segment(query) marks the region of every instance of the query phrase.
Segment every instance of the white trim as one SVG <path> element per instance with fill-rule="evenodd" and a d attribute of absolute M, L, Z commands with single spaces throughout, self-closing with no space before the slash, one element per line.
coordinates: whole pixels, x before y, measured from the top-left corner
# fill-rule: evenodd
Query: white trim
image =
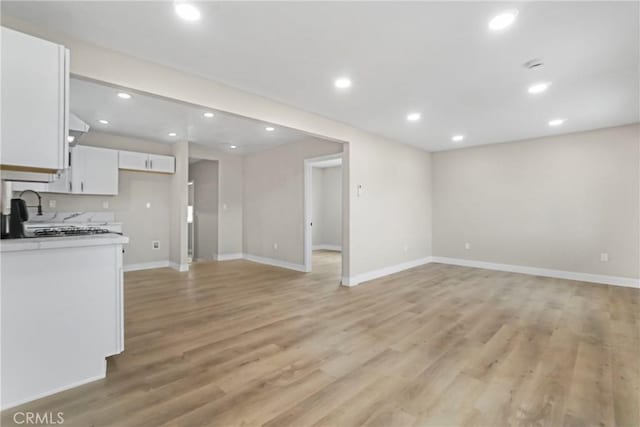
<path fill-rule="evenodd" d="M 312 169 L 313 163 L 334 159 L 343 159 L 343 152 L 307 159 L 304 160 L 304 193 L 303 197 L 304 201 L 303 220 L 304 231 L 303 260 L 304 271 L 308 272 L 312 271 L 312 228 L 310 224 L 311 223 L 312 207 Z M 345 210 L 343 206 L 342 212 L 342 216 L 344 219 Z"/>
<path fill-rule="evenodd" d="M 323 250 L 336 251 L 341 252 L 343 248 L 339 245 L 319 244 L 321 245 L 313 245 L 312 248 L 314 250 Z"/>
<path fill-rule="evenodd" d="M 479 261 L 461 259 L 442 257 L 433 257 L 432 262 L 469 267 L 510 272 L 563 279 L 603 284 L 636 288 L 640 288 L 640 279 L 576 272 L 524 266 L 494 263 Z"/>
<path fill-rule="evenodd" d="M 26 399 L 21 399 L 17 401 L 12 402 L 0 408 L 2 411 L 13 408 L 20 405 L 40 399 L 57 393 L 71 389 L 77 387 L 99 380 L 106 378 L 106 359 L 104 362 L 104 373 L 96 376 L 91 377 L 59 387 L 34 395 Z"/>
<path fill-rule="evenodd" d="M 216 257 L 217 261 L 223 261 L 232 260 L 243 259 L 243 253 L 229 253 L 225 254 L 218 254 Z"/>
<path fill-rule="evenodd" d="M 347 277 L 342 277 L 342 285 L 350 287 L 356 286 L 364 282 L 372 280 L 392 274 L 426 264 L 432 262 L 432 257 L 426 257 L 386 267 L 368 272 L 359 274 L 355 276 Z"/>
<path fill-rule="evenodd" d="M 167 260 L 163 260 L 161 261 L 157 261 L 142 263 L 128 264 L 124 265 L 123 269 L 125 272 L 143 270 L 159 268 L 168 267 L 170 266 L 170 262 Z"/>
<path fill-rule="evenodd" d="M 250 261 L 254 262 L 283 268 L 302 272 L 306 272 L 305 266 L 302 264 L 298 264 L 280 260 L 262 257 L 252 255 L 248 254 L 244 254 L 244 259 Z"/>
<path fill-rule="evenodd" d="M 169 265 L 171 268 L 180 272 L 185 272 L 189 271 L 189 264 L 179 264 L 174 262 L 170 262 Z"/>

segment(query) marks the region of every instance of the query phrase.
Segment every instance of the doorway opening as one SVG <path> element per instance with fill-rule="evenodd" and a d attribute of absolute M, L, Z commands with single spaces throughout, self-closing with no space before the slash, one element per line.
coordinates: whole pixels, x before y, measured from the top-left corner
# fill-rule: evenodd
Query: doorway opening
<path fill-rule="evenodd" d="M 219 189 L 219 168 L 218 161 L 190 158 L 189 162 L 188 185 L 188 201 L 187 230 L 188 256 L 189 262 L 212 261 L 218 258 L 219 215 L 218 211 Z"/>
<path fill-rule="evenodd" d="M 318 260 L 343 260 L 342 252 L 343 232 L 343 178 L 342 153 L 305 160 L 305 254 L 304 258 L 306 271 L 312 271 L 314 257 Z"/>

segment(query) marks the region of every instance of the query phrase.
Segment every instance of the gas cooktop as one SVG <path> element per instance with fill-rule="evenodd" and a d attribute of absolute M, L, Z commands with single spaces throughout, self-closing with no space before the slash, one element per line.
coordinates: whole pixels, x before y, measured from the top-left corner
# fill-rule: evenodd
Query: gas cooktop
<path fill-rule="evenodd" d="M 61 227 L 47 227 L 30 229 L 26 233 L 27 237 L 56 237 L 77 236 L 92 235 L 113 233 L 115 234 L 119 234 L 104 228 L 88 226 L 63 226 Z"/>

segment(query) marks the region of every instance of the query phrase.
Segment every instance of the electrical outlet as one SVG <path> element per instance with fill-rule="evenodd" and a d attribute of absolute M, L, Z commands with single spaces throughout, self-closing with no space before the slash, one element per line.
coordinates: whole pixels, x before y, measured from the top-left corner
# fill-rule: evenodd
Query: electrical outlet
<path fill-rule="evenodd" d="M 468 242 L 466 242 L 464 246 L 465 248 L 465 250 L 470 250 L 471 246 L 472 245 Z"/>
<path fill-rule="evenodd" d="M 273 245 L 273 249 L 276 250 L 278 250 L 278 243 L 274 243 Z"/>
<path fill-rule="evenodd" d="M 155 240 L 153 241 L 152 242 L 152 249 L 156 250 L 159 249 L 160 249 L 160 241 Z"/>
<path fill-rule="evenodd" d="M 608 253 L 601 253 L 600 256 L 600 261 L 603 262 L 607 262 L 609 261 L 609 257 Z"/>
<path fill-rule="evenodd" d="M 146 203 L 146 207 L 147 209 L 151 208 L 151 203 L 149 202 Z"/>
<path fill-rule="evenodd" d="M 56 206 L 56 200 L 52 199 L 50 200 L 49 201 L 49 208 L 55 208 Z"/>
<path fill-rule="evenodd" d="M 222 207 L 224 211 L 227 211 L 228 209 L 228 205 L 225 203 L 223 203 Z"/>
<path fill-rule="evenodd" d="M 108 209 L 109 207 L 109 201 L 105 200 L 102 203 L 103 210 L 104 209 Z"/>
<path fill-rule="evenodd" d="M 406 244 L 403 249 L 405 253 L 408 252 L 409 248 L 408 244 L 407 246 Z"/>

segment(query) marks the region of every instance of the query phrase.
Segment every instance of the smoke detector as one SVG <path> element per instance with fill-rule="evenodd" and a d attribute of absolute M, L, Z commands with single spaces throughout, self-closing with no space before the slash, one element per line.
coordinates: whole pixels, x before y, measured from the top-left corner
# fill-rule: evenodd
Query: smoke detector
<path fill-rule="evenodd" d="M 532 59 L 524 63 L 523 66 L 528 69 L 532 69 L 537 68 L 542 66 L 543 64 L 542 60 L 535 58 L 537 59 Z"/>

